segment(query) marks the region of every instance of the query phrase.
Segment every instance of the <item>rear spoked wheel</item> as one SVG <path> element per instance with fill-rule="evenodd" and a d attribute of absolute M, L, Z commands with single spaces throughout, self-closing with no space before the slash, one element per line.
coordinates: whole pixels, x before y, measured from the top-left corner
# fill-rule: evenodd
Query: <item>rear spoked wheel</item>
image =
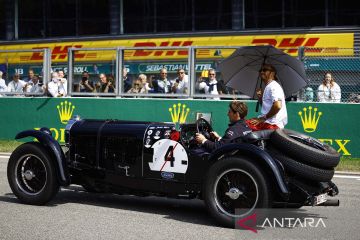
<path fill-rule="evenodd" d="M 235 227 L 235 220 L 246 217 L 252 214 L 256 208 L 266 208 L 270 206 L 270 197 L 269 188 L 267 184 L 266 177 L 262 171 L 256 165 L 246 158 L 234 157 L 229 157 L 215 163 L 210 169 L 207 175 L 204 188 L 204 200 L 210 212 L 218 222 L 227 227 Z"/>

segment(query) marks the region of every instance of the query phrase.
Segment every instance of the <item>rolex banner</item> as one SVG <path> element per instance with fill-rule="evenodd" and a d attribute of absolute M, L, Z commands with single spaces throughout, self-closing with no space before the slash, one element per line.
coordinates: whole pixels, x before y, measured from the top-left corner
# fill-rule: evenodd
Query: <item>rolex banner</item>
<path fill-rule="evenodd" d="M 0 101 L 1 116 L 0 121 L 0 139 L 13 139 L 18 132 L 29 129 L 38 129 L 42 127 L 49 127 L 55 139 L 62 143 L 65 141 L 65 127 L 69 119 L 77 115 L 82 118 L 103 119 L 113 119 L 147 121 L 174 122 L 176 125 L 193 122 L 200 117 L 207 119 L 212 124 L 215 131 L 222 135 L 227 127 L 228 121 L 227 113 L 229 101 L 166 99 L 125 99 L 103 98 L 32 98 L 24 97 L 18 98 L 2 97 Z M 287 102 L 288 122 L 287 128 L 295 130 L 316 138 L 330 145 L 344 156 L 360 157 L 360 138 L 356 119 L 360 119 L 360 104 L 308 103 Z M 249 109 L 248 118 L 256 116 L 255 107 L 256 101 L 247 101 Z"/>

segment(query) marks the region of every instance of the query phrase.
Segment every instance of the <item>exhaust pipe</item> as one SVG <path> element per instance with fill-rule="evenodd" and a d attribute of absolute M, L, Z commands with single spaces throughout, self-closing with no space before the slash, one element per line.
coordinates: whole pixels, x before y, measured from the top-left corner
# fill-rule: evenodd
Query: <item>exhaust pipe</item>
<path fill-rule="evenodd" d="M 328 199 L 327 201 L 318 205 L 319 206 L 339 206 L 340 201 L 337 199 Z"/>

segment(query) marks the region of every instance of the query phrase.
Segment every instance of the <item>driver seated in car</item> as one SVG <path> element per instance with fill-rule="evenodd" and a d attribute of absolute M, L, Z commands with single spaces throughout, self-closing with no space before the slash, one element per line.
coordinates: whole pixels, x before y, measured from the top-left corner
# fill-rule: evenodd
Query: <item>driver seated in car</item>
<path fill-rule="evenodd" d="M 230 122 L 226 131 L 223 137 L 221 137 L 215 132 L 210 132 L 210 136 L 214 141 L 207 139 L 204 135 L 200 133 L 196 133 L 195 139 L 198 144 L 201 144 L 201 147 L 205 149 L 206 151 L 211 152 L 216 149 L 222 146 L 231 142 L 235 139 L 246 135 L 252 131 L 245 122 L 245 118 L 248 112 L 248 109 L 246 104 L 242 102 L 238 101 L 232 101 L 229 105 L 228 116 Z"/>

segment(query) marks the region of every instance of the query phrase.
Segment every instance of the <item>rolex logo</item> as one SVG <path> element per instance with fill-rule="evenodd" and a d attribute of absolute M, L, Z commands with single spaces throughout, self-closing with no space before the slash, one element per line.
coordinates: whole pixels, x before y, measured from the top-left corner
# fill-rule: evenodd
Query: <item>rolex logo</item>
<path fill-rule="evenodd" d="M 57 107 L 61 123 L 66 124 L 67 124 L 69 120 L 72 116 L 75 106 L 70 102 L 64 101 L 66 102 L 61 102 L 59 106 L 58 104 Z"/>
<path fill-rule="evenodd" d="M 304 131 L 307 132 L 314 132 L 316 129 L 320 118 L 322 114 L 322 112 L 318 112 L 318 109 L 316 108 L 313 109 L 312 106 L 309 106 L 307 110 L 307 108 L 303 108 L 303 112 L 299 111 L 301 112 L 298 113 L 301 119 Z"/>
<path fill-rule="evenodd" d="M 174 123 L 181 123 L 179 124 L 185 123 L 187 117 L 190 110 L 188 107 L 187 109 L 185 104 L 178 103 L 177 105 L 175 104 L 174 103 L 173 108 L 169 108 L 169 111 L 171 115 L 172 121 Z"/>

